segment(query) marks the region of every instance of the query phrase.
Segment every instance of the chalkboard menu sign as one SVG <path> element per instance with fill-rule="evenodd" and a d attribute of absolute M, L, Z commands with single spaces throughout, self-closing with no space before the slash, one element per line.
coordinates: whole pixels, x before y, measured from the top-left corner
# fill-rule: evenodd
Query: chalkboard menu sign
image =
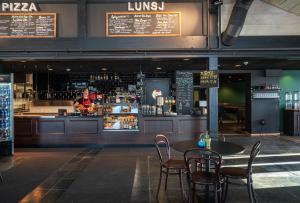
<path fill-rule="evenodd" d="M 147 36 L 151 37 L 160 36 L 181 36 L 181 12 L 110 12 L 106 14 L 106 36 L 111 37 L 143 37 Z"/>
<path fill-rule="evenodd" d="M 214 87 L 218 87 L 219 85 L 219 76 L 217 71 L 201 71 L 200 74 L 200 87 L 205 88 Z"/>
<path fill-rule="evenodd" d="M 0 38 L 56 38 L 56 13 L 0 13 Z"/>
<path fill-rule="evenodd" d="M 189 115 L 192 113 L 193 105 L 193 74 L 192 72 L 180 71 L 176 71 L 176 103 L 177 113 L 180 114 L 185 115 Z"/>

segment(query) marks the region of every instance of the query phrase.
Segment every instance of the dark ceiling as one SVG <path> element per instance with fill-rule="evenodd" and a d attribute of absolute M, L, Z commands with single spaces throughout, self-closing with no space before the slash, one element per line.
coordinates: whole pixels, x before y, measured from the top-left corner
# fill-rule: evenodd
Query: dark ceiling
<path fill-rule="evenodd" d="M 64 73 L 67 69 L 71 69 L 71 72 L 101 72 L 104 67 L 109 72 L 136 72 L 140 70 L 144 72 L 162 71 L 163 72 L 171 72 L 175 70 L 202 70 L 208 68 L 208 58 L 187 58 L 185 59 L 160 59 L 120 60 L 82 61 L 84 60 L 76 61 L 31 61 L 1 62 L 7 72 L 26 72 L 28 73 L 37 71 L 38 72 L 45 72 L 49 69 L 53 69 L 54 72 Z M 219 70 L 244 70 L 267 69 L 300 69 L 300 55 L 299 57 L 287 59 L 269 58 L 219 58 Z M 156 69 L 160 66 L 160 70 Z"/>

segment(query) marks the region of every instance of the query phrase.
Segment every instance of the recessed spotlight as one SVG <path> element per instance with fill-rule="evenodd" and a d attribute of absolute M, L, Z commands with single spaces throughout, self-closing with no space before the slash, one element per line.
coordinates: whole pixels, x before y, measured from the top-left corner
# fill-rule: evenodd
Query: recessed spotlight
<path fill-rule="evenodd" d="M 248 65 L 250 63 L 248 61 L 244 61 L 243 63 L 244 65 Z"/>
<path fill-rule="evenodd" d="M 24 60 L 19 61 L 22 63 L 26 63 L 28 61 Z"/>
<path fill-rule="evenodd" d="M 72 70 L 69 68 L 67 68 L 66 71 L 69 72 Z"/>
<path fill-rule="evenodd" d="M 53 69 L 52 68 L 48 68 L 48 71 L 53 71 Z"/>
<path fill-rule="evenodd" d="M 241 65 L 240 64 L 236 64 L 235 67 L 241 67 Z"/>
<path fill-rule="evenodd" d="M 189 61 L 191 59 L 188 58 L 186 58 L 182 60 L 186 61 Z"/>
<path fill-rule="evenodd" d="M 162 68 L 160 67 L 156 67 L 156 70 L 162 70 Z"/>
<path fill-rule="evenodd" d="M 107 68 L 101 68 L 102 71 L 107 71 Z"/>

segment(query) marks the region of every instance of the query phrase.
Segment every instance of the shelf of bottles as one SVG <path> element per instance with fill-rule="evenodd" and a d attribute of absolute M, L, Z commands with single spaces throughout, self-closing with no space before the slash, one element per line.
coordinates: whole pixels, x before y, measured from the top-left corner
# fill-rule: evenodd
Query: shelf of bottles
<path fill-rule="evenodd" d="M 128 130 L 133 131 L 137 131 L 139 130 L 138 123 L 138 106 L 137 104 L 127 103 L 112 103 L 110 104 L 106 104 L 103 106 L 104 118 L 103 116 L 104 122 L 104 130 L 110 130 L 121 131 Z"/>
<path fill-rule="evenodd" d="M 280 89 L 279 85 L 268 85 L 266 86 L 256 86 L 251 88 L 252 96 L 253 99 L 279 99 L 280 97 Z"/>
<path fill-rule="evenodd" d="M 11 94 L 11 85 L 9 84 L 0 83 L 0 142 L 4 141 L 8 141 L 12 140 L 12 122 Z"/>

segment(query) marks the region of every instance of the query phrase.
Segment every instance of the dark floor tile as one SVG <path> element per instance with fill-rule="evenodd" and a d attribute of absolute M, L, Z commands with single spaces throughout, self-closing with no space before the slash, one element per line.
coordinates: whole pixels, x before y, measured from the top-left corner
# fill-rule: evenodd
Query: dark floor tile
<path fill-rule="evenodd" d="M 53 187 L 53 189 L 60 189 L 65 190 L 73 183 L 75 179 L 60 179 L 60 181 L 56 183 Z"/>
<path fill-rule="evenodd" d="M 57 201 L 58 198 L 59 200 L 59 198 L 64 192 L 64 190 L 58 190 L 52 189 L 54 190 L 50 190 L 44 197 L 41 201 L 43 203 L 53 203 Z"/>

